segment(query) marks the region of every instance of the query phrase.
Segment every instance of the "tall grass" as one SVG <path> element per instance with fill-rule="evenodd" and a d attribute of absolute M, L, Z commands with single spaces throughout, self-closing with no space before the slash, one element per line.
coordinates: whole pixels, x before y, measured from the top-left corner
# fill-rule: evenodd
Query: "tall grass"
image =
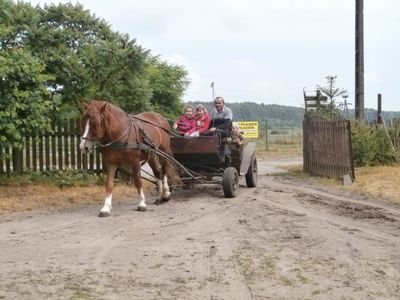
<path fill-rule="evenodd" d="M 257 151 L 280 152 L 288 154 L 291 153 L 295 155 L 301 155 L 303 148 L 303 134 L 302 129 L 283 129 L 279 130 L 275 130 L 269 131 L 266 138 L 264 133 L 259 139 L 254 140 L 257 144 Z"/>

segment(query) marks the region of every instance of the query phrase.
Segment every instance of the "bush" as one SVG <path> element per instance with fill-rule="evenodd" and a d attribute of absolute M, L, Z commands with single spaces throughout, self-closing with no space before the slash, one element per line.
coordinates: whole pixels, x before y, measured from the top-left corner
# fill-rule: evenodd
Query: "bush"
<path fill-rule="evenodd" d="M 27 172 L 21 175 L 2 176 L 0 182 L 0 186 L 24 186 L 32 184 L 40 184 L 57 186 L 61 188 L 65 188 L 73 186 L 86 186 L 98 184 L 102 185 L 104 183 L 104 179 L 102 174 L 97 175 L 88 173 L 81 170 L 75 170 L 69 169 L 67 170 L 50 171 L 34 172 Z"/>
<path fill-rule="evenodd" d="M 353 158 L 355 166 L 366 166 L 388 164 L 398 161 L 398 155 L 392 145 L 386 129 L 382 126 L 378 126 L 378 127 L 365 124 L 357 124 L 353 123 L 351 128 L 351 133 L 353 154 Z"/>

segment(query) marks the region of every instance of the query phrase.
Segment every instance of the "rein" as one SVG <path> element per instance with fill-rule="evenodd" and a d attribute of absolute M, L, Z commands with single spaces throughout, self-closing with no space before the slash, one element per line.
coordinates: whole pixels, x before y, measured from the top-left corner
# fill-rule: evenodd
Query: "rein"
<path fill-rule="evenodd" d="M 180 135 L 175 132 L 169 130 L 163 127 L 146 120 L 136 117 L 138 116 L 132 115 L 131 116 L 131 117 L 138 120 L 149 124 L 159 128 L 165 131 L 171 135 L 180 137 L 182 135 Z M 173 121 L 174 120 L 166 119 L 169 121 Z"/>
<path fill-rule="evenodd" d="M 105 144 L 102 144 L 94 140 L 92 140 L 95 144 L 96 148 L 100 151 L 107 148 L 112 150 L 125 149 L 137 149 L 145 151 L 148 151 L 156 148 L 154 142 L 151 138 L 145 131 L 143 127 L 134 120 L 136 120 L 147 123 L 151 125 L 161 129 L 170 134 L 175 134 L 167 129 L 150 121 L 142 119 L 134 115 L 125 114 L 129 120 L 129 124 L 120 136 L 116 139 L 109 142 Z M 128 139 L 130 134 L 133 127 L 138 128 L 138 132 L 142 134 L 143 139 L 143 143 L 140 143 L 137 138 L 137 142 L 129 142 Z M 124 142 L 120 142 L 125 135 L 127 135 L 127 140 Z M 90 140 L 92 139 L 86 138 L 82 138 Z"/>
<path fill-rule="evenodd" d="M 116 139 L 108 143 L 102 144 L 96 141 L 96 147 L 98 150 L 109 149 L 115 150 L 122 149 L 138 149 L 144 151 L 149 151 L 156 148 L 154 142 L 148 134 L 147 134 L 142 126 L 133 119 L 141 121 L 146 122 L 152 125 L 165 130 L 165 131 L 170 132 L 170 131 L 149 121 L 143 120 L 132 115 L 126 114 L 126 116 L 129 120 L 129 124 L 122 134 Z M 138 133 L 142 133 L 141 134 L 143 138 L 143 143 L 139 142 L 138 135 L 136 141 L 137 142 L 132 142 L 128 141 L 131 131 L 133 127 L 138 128 Z M 127 136 L 126 141 L 119 142 L 126 134 Z"/>
<path fill-rule="evenodd" d="M 96 142 L 96 146 L 101 149 L 107 148 L 117 143 L 118 142 L 128 133 L 128 138 L 131 131 L 133 123 L 131 118 L 129 118 L 129 124 L 128 126 L 122 134 L 116 139 L 108 143 L 104 144 L 102 144 L 98 142 Z"/>
<path fill-rule="evenodd" d="M 130 114 L 131 118 L 147 123 L 159 128 L 165 131 L 170 134 L 172 134 L 174 133 L 169 130 L 159 125 L 155 124 L 154 123 L 147 120 L 142 119 L 134 115 L 131 115 Z"/>

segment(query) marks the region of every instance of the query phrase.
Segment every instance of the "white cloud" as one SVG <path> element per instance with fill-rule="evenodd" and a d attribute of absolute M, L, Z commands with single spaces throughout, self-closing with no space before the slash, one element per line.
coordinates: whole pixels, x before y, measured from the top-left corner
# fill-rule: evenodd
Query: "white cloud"
<path fill-rule="evenodd" d="M 313 89 L 317 84 L 325 85 L 325 75 L 338 75 L 337 86 L 349 90 L 350 97 L 354 97 L 354 21 L 355 2 L 347 0 L 216 0 L 191 1 L 179 0 L 158 1 L 154 0 L 110 1 L 80 0 L 85 7 L 105 19 L 118 31 L 128 33 L 144 47 L 163 58 L 185 66 L 189 72 L 193 83 L 185 96 L 185 100 L 211 100 L 210 82 L 214 80 L 217 93 L 228 99 L 245 101 L 251 100 L 299 106 L 303 103 L 302 88 Z M 376 107 L 376 93 L 382 93 L 384 109 L 400 110 L 400 102 L 397 98 L 397 74 L 399 67 L 400 45 L 398 39 L 400 28 L 398 14 L 400 2 L 395 0 L 364 1 L 365 39 L 365 107 Z"/>

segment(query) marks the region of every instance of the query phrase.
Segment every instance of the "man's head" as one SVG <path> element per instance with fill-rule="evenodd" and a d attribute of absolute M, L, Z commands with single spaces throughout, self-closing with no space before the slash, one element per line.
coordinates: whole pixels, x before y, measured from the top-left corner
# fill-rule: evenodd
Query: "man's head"
<path fill-rule="evenodd" d="M 225 103 L 223 97 L 216 97 L 214 101 L 214 104 L 215 108 L 219 111 L 223 109 Z"/>

